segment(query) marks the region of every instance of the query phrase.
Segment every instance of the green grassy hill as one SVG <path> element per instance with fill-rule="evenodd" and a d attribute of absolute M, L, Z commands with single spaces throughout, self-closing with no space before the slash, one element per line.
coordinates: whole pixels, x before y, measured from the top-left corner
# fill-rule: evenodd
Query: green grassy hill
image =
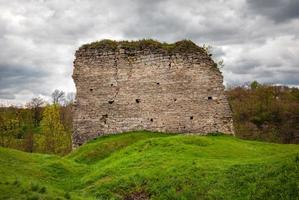
<path fill-rule="evenodd" d="M 239 139 L 229 136 L 198 136 L 172 135 L 144 132 L 135 132 L 98 138 L 82 146 L 68 156 L 62 157 L 51 155 L 25 153 L 10 149 L 0 148 L 0 199 L 299 199 L 299 145 L 288 145 L 249 141 Z"/>

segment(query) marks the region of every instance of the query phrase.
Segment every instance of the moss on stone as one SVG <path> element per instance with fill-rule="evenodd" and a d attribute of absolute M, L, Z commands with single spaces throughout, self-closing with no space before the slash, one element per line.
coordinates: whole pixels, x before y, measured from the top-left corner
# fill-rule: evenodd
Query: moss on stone
<path fill-rule="evenodd" d="M 192 53 L 201 52 L 201 53 L 205 52 L 203 48 L 198 46 L 190 40 L 183 40 L 173 43 L 166 43 L 164 42 L 162 43 L 156 40 L 150 39 L 144 39 L 136 41 L 118 41 L 105 39 L 105 40 L 98 41 L 88 44 L 83 45 L 80 49 L 96 49 L 100 51 L 115 51 L 120 48 L 120 49 L 124 49 L 127 52 L 132 52 L 139 51 L 148 50 L 152 52 L 157 52 L 170 54 L 179 53 Z"/>

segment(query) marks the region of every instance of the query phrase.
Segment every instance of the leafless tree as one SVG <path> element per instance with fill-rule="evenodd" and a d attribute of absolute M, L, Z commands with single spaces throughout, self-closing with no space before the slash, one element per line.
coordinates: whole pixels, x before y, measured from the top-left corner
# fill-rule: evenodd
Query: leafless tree
<path fill-rule="evenodd" d="M 75 99 L 75 93 L 74 92 L 71 92 L 67 93 L 65 101 L 67 102 L 65 102 L 67 106 L 68 105 L 69 105 L 74 103 Z"/>
<path fill-rule="evenodd" d="M 65 93 L 66 92 L 62 91 L 56 89 L 52 94 L 51 97 L 52 95 L 52 100 L 53 104 L 60 104 L 64 103 L 65 99 Z"/>
<path fill-rule="evenodd" d="M 42 107 L 44 104 L 45 103 L 43 99 L 39 97 L 35 97 L 37 98 L 32 98 L 30 102 L 28 104 L 27 102 L 27 107 L 31 108 Z"/>
<path fill-rule="evenodd" d="M 27 107 L 33 110 L 33 114 L 34 126 L 36 127 L 38 126 L 41 119 L 42 107 L 45 103 L 45 102 L 42 98 L 38 97 L 35 98 L 33 98 L 28 104 L 27 102 Z"/>

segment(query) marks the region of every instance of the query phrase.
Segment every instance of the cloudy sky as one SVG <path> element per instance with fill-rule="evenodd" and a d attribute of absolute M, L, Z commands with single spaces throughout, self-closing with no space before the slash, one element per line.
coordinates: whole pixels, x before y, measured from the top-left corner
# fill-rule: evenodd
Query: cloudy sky
<path fill-rule="evenodd" d="M 172 42 L 183 39 L 190 39 L 199 45 L 208 44 L 214 47 L 214 55 L 216 60 L 223 59 L 226 66 L 222 69 L 226 85 L 242 84 L 254 80 L 265 83 L 282 84 L 294 86 L 299 86 L 299 0 L 293 0 L 169 0 L 46 0 L 0 0 L 0 103 L 23 103 L 36 96 L 47 98 L 54 89 L 59 89 L 68 92 L 76 91 L 71 77 L 75 50 L 80 46 L 85 43 L 106 38 L 119 40 L 124 39 L 128 40 L 150 38 L 168 42 Z"/>

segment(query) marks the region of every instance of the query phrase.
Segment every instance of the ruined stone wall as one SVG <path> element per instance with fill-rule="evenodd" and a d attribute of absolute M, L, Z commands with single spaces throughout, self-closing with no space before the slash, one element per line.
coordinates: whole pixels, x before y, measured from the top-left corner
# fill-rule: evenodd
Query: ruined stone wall
<path fill-rule="evenodd" d="M 179 133 L 194 133 L 203 134 L 211 132 L 221 132 L 233 135 L 233 129 L 231 111 L 226 97 L 224 93 L 223 78 L 212 59 L 203 50 L 190 53 L 190 52 L 165 53 L 165 51 L 151 51 L 147 49 L 128 51 L 119 46 L 112 50 L 92 48 L 80 48 L 76 53 L 73 76 L 77 89 L 77 93 L 74 114 L 74 126 L 73 141 L 74 145 L 79 145 L 100 135 L 110 134 L 136 130 L 144 130 Z"/>

